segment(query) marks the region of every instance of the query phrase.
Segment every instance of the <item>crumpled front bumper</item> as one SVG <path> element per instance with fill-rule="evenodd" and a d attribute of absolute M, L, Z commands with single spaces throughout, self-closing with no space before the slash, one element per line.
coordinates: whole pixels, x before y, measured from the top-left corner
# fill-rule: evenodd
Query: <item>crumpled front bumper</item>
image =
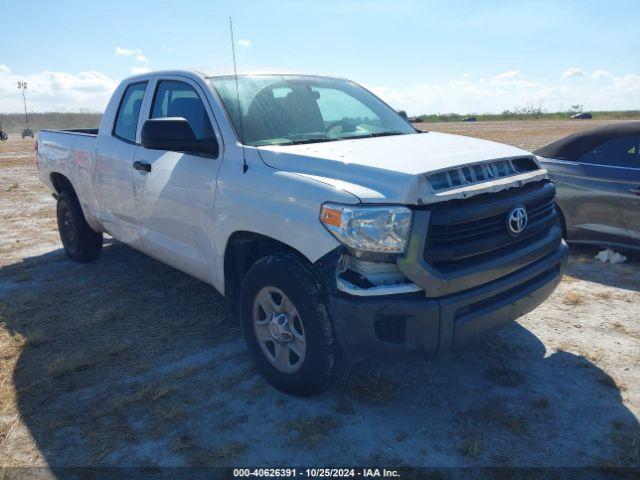
<path fill-rule="evenodd" d="M 336 333 L 347 355 L 353 354 L 367 358 L 420 357 L 441 355 L 484 337 L 537 307 L 551 294 L 561 279 L 568 254 L 568 246 L 562 241 L 553 252 L 514 272 L 470 289 L 436 298 L 426 298 L 423 292 L 413 294 L 359 297 L 337 293 L 330 295 L 330 307 Z"/>

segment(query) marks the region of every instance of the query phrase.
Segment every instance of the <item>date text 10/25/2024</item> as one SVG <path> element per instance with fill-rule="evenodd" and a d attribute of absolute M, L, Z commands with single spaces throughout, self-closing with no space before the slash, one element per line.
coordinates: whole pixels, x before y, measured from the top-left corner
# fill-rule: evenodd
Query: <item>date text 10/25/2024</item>
<path fill-rule="evenodd" d="M 381 468 L 359 468 L 361 469 L 351 468 L 344 469 L 336 468 L 309 468 L 305 469 L 287 468 L 269 468 L 247 469 L 239 468 L 233 470 L 233 478 L 252 477 L 256 477 L 260 478 L 269 477 L 276 477 L 293 478 L 297 477 L 316 478 L 355 478 L 359 477 L 366 478 L 401 478 L 400 473 L 396 470 Z"/>

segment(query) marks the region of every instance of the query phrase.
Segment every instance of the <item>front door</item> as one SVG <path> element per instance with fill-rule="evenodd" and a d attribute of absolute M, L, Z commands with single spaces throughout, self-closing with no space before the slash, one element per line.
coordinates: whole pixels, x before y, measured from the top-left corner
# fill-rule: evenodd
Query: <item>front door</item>
<path fill-rule="evenodd" d="M 206 281 L 212 281 L 215 268 L 215 247 L 213 240 L 214 203 L 217 173 L 220 165 L 220 159 L 205 155 L 171 151 L 147 149 L 141 146 L 136 157 L 138 169 L 134 169 L 134 192 L 139 221 L 142 228 L 142 248 L 146 253 L 196 277 Z M 202 89 L 194 82 L 181 77 L 169 77 L 156 80 L 153 99 L 146 118 L 182 117 L 189 121 L 197 139 L 216 138 L 212 125 L 212 115 Z"/>

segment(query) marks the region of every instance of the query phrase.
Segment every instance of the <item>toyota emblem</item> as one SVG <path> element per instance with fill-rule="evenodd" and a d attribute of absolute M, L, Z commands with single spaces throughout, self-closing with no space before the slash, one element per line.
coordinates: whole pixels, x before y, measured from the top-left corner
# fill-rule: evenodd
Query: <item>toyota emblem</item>
<path fill-rule="evenodd" d="M 507 228 L 510 234 L 515 235 L 519 235 L 526 229 L 528 221 L 528 215 L 526 210 L 524 206 L 514 206 L 509 212 L 507 216 Z"/>

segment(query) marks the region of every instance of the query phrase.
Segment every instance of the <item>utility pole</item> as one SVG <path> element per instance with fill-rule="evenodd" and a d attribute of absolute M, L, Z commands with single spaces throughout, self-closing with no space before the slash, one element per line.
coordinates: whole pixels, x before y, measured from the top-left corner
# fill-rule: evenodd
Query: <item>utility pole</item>
<path fill-rule="evenodd" d="M 25 122 L 28 126 L 28 117 L 27 112 L 26 101 L 25 92 L 27 88 L 27 82 L 25 81 L 19 81 L 17 82 L 18 86 L 18 89 L 21 89 L 22 91 L 24 107 L 25 115 Z"/>

